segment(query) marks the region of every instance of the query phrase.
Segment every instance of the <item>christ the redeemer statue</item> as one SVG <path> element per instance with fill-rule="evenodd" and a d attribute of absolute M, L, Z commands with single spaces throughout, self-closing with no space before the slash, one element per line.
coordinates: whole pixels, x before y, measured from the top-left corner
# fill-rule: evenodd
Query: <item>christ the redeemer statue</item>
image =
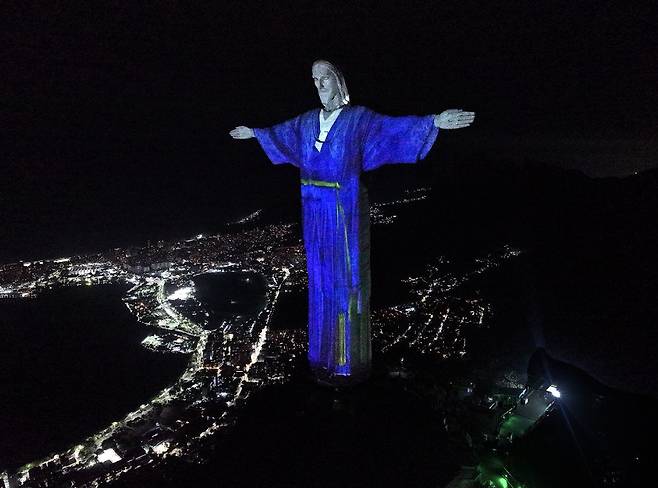
<path fill-rule="evenodd" d="M 425 157 L 436 139 L 439 129 L 456 129 L 469 126 L 474 121 L 474 113 L 460 110 L 447 110 L 438 115 L 396 117 L 381 115 L 361 106 L 352 106 L 343 74 L 330 61 L 318 60 L 312 64 L 312 75 L 323 109 L 315 109 L 272 127 L 256 129 L 240 126 L 229 132 L 234 139 L 256 138 L 273 164 L 289 163 L 300 169 L 301 183 L 303 235 L 307 261 L 309 306 L 308 341 L 308 359 L 318 381 L 335 385 L 355 383 L 368 378 L 371 362 L 370 309 L 369 209 L 366 190 L 360 182 L 360 174 L 387 164 L 417 162 Z"/>

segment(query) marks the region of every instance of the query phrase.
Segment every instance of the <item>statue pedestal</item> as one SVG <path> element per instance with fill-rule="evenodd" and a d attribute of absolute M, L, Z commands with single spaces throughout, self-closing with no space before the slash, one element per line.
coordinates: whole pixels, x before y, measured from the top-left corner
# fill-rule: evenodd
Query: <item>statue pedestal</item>
<path fill-rule="evenodd" d="M 371 367 L 365 367 L 354 369 L 350 375 L 341 375 L 330 372 L 327 369 L 310 366 L 311 374 L 315 382 L 323 386 L 334 387 L 348 387 L 360 384 L 369 379 L 371 372 Z"/>

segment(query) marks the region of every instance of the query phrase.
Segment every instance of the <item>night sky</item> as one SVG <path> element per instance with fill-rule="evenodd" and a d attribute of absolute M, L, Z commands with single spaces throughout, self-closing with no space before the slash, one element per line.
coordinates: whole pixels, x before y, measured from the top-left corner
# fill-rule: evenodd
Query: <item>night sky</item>
<path fill-rule="evenodd" d="M 392 115 L 435 113 L 451 107 L 477 111 L 476 123 L 471 129 L 443 134 L 434 152 L 447 143 L 465 156 L 539 160 L 585 172 L 591 176 L 622 176 L 653 167 L 658 163 L 658 114 L 658 14 L 643 3 L 601 2 L 459 2 L 285 2 L 214 2 L 204 6 L 165 1 L 139 7 L 132 2 L 52 4 L 31 9 L 18 2 L 8 7 L 1 36 L 3 157 L 0 190 L 3 228 L 11 230 L 4 259 L 19 256 L 33 240 L 44 241 L 80 228 L 88 240 L 93 228 L 138 227 L 140 222 L 171 222 L 183 229 L 190 213 L 201 208 L 220 217 L 237 214 L 267 199 L 261 196 L 274 188 L 294 189 L 293 172 L 272 169 L 254 141 L 233 141 L 226 133 L 236 125 L 267 126 L 319 105 L 309 72 L 312 60 L 325 57 L 343 68 L 353 102 Z"/>

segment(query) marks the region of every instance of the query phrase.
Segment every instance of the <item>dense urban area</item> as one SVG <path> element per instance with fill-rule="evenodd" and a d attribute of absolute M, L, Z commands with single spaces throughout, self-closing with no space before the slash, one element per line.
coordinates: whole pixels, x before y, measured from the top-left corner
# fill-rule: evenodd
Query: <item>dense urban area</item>
<path fill-rule="evenodd" d="M 119 479 L 127 473 L 156 465 L 174 457 L 203 462 L 203 455 L 223 429 L 230 429 L 239 419 L 239 411 L 253 392 L 267 385 L 284 383 L 291 377 L 297 358 L 305 356 L 306 332 L 303 328 L 271 328 L 270 323 L 282 295 L 305 292 L 306 280 L 304 253 L 296 224 L 259 225 L 260 209 L 215 235 L 201 235 L 175 242 L 159 242 L 142 247 L 118 248 L 96 254 L 7 264 L 0 267 L 0 298 L 27 300 L 49 289 L 117 283 L 131 286 L 122 300 L 132 315 L 151 332 L 142 342 L 143 347 L 166 354 L 190 355 L 188 365 L 180 378 L 143 405 L 85 439 L 79 440 L 66 451 L 54 453 L 9 472 L 0 473 L 0 485 L 4 488 L 24 486 L 99 486 Z M 467 353 L 466 329 L 484 327 L 494 311 L 485 298 L 462 298 L 452 290 L 519 255 L 521 251 L 506 246 L 457 270 L 442 256 L 427 264 L 423 274 L 408 277 L 402 285 L 408 290 L 408 301 L 373 311 L 373 342 L 376 350 L 384 352 L 402 343 L 418 353 L 456 359 Z M 478 406 L 491 417 L 498 440 L 507 440 L 544 414 L 560 394 L 555 385 L 544 385 L 539 391 L 516 387 L 497 395 L 478 399 Z M 231 273 L 243 280 L 264 280 L 263 306 L 255 313 L 214 320 L 197 295 L 194 278 L 215 273 Z M 402 199 L 373 205 L 371 215 L 374 226 L 394 223 L 397 208 L 428 197 L 428 188 L 407 192 Z M 496 473 L 489 486 L 516 486 L 511 478 Z M 458 386 L 461 397 L 473 394 L 473 384 Z M 390 373 L 401 378 L 406 374 L 403 366 Z M 482 469 L 478 473 L 466 472 L 459 475 L 463 478 L 483 475 Z"/>

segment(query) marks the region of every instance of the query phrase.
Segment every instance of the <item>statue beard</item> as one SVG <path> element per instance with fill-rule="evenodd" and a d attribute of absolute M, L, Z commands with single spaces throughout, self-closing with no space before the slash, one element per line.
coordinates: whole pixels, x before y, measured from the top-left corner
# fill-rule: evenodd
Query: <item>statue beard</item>
<path fill-rule="evenodd" d="M 319 97 L 322 104 L 325 108 L 330 109 L 335 105 L 336 105 L 338 96 L 338 92 L 331 93 L 325 92 L 319 92 Z"/>

